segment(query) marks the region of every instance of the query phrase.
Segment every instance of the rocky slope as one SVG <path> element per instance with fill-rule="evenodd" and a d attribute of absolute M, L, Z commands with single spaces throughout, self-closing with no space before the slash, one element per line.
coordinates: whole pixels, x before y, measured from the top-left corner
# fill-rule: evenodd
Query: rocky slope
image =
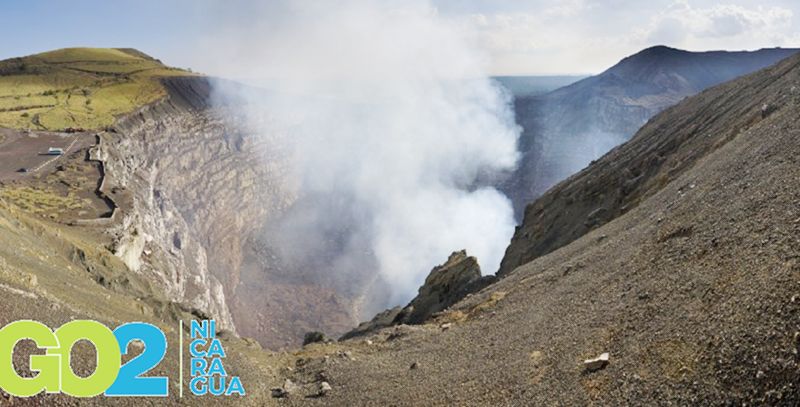
<path fill-rule="evenodd" d="M 676 103 L 707 88 L 773 64 L 798 51 L 794 49 L 764 49 L 752 52 L 691 52 L 660 46 L 646 49 L 621 61 L 606 71 L 541 96 L 517 98 L 515 103 L 516 117 L 523 130 L 519 147 L 523 155 L 518 170 L 501 188 L 511 197 L 519 219 L 525 206 L 559 181 L 576 172 L 617 145 L 627 140 L 655 114 Z"/>
<path fill-rule="evenodd" d="M 453 306 L 428 325 L 389 327 L 367 338 L 343 342 L 349 348 L 342 358 L 309 358 L 287 376 L 303 385 L 291 404 L 390 405 L 797 405 L 800 401 L 800 176 L 800 55 L 775 66 L 706 91 L 662 112 L 628 142 L 558 186 L 527 208 L 525 221 L 509 251 L 503 279 Z M 321 379 L 333 388 L 323 399 L 305 399 L 301 395 L 316 394 Z M 583 361 L 608 352 L 608 364 L 586 369 Z M 589 213 L 597 221 L 585 226 Z M 311 345 L 321 353 L 328 345 Z M 761 113 L 765 103 L 772 107 Z"/>
<path fill-rule="evenodd" d="M 552 189 L 525 209 L 525 217 L 522 226 L 516 231 L 500 269 L 501 275 L 543 254 L 550 252 L 627 211 L 691 167 L 709 152 L 761 119 L 763 106 L 771 110 L 788 103 L 793 83 L 778 81 L 767 75 L 753 77 L 751 86 L 738 92 L 725 92 L 737 84 L 730 83 L 700 94 L 696 99 L 708 102 L 698 114 L 698 104 L 684 103 L 669 110 L 670 115 L 661 115 L 653 119 L 636 134 L 637 142 L 618 147 L 593 166 L 605 170 L 582 171 Z M 790 71 L 792 66 L 783 64 L 783 70 Z M 669 132 L 670 137 L 664 137 L 665 132 Z"/>
<path fill-rule="evenodd" d="M 777 65 L 700 93 L 657 115 L 634 138 L 532 202 L 503 262 L 501 280 L 463 297 L 480 278 L 475 260 L 457 252 L 443 265 L 434 269 L 412 307 L 431 311 L 403 321 L 423 324 L 389 326 L 362 337 L 331 343 L 315 343 L 291 352 L 272 353 L 223 330 L 229 374 L 241 375 L 249 395 L 245 399 L 177 398 L 177 348 L 173 345 L 155 373 L 171 375 L 171 398 L 146 402 L 170 405 L 244 404 L 249 405 L 670 405 L 798 405 L 800 399 L 800 137 L 800 55 Z M 274 278 L 282 273 L 248 259 L 270 259 L 258 244 L 257 224 L 278 212 L 285 202 L 266 196 L 292 189 L 279 182 L 280 167 L 251 166 L 255 157 L 271 152 L 226 114 L 205 109 L 206 81 L 169 82 L 170 98 L 144 108 L 104 133 L 89 155 L 102 163 L 100 192 L 114 203 L 114 214 L 94 221 L 70 221 L 34 213 L 0 197 L 0 294 L 0 325 L 19 319 L 35 318 L 54 326 L 78 318 L 98 319 L 111 325 L 138 320 L 159 324 L 173 344 L 177 339 L 177 322 L 210 314 L 227 323 L 236 322 L 239 333 L 256 325 L 238 324 L 244 274 Z M 110 399 L 77 400 L 48 394 L 21 401 L 0 392 L 0 403 L 18 405 L 106 405 Z M 288 310 L 301 295 L 319 296 L 319 291 L 303 291 L 286 279 L 273 300 Z M 95 354 L 79 347 L 72 363 L 77 372 L 90 372 Z M 584 361 L 608 352 L 608 362 L 586 370 Z M 234 191 L 260 204 L 251 206 L 230 197 Z M 142 399 L 114 399 L 117 405 L 141 405 Z M 341 305 L 322 296 L 319 307 Z M 216 288 L 239 280 L 233 288 Z"/>

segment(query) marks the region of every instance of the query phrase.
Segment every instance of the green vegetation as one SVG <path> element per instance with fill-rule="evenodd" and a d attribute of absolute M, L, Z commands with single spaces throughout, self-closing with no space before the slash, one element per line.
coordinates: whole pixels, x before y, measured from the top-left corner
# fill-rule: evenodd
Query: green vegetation
<path fill-rule="evenodd" d="M 98 129 L 112 124 L 116 116 L 130 112 L 141 106 L 165 96 L 165 90 L 157 79 L 166 76 L 189 76 L 194 74 L 184 70 L 165 66 L 161 62 L 135 50 L 129 49 L 69 48 L 18 58 L 0 61 L 0 127 L 47 130 L 62 130 L 68 128 Z"/>

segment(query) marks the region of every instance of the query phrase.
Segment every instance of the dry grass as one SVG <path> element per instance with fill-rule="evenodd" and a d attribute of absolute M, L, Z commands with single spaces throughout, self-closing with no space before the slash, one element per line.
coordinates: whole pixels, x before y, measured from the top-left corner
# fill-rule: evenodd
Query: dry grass
<path fill-rule="evenodd" d="M 20 208 L 35 214 L 54 216 L 65 212 L 78 210 L 86 207 L 92 203 L 87 200 L 79 197 L 71 192 L 64 196 L 58 194 L 52 191 L 43 189 L 37 189 L 29 187 L 5 187 L 0 192 L 0 196 L 8 202 Z"/>

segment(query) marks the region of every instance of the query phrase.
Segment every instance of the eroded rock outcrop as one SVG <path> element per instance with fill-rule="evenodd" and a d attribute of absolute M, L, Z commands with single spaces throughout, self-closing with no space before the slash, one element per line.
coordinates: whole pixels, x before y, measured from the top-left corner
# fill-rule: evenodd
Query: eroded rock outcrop
<path fill-rule="evenodd" d="M 434 267 L 419 290 L 417 296 L 405 307 L 396 307 L 377 314 L 372 320 L 362 323 L 355 329 L 344 335 L 341 339 L 346 339 L 367 334 L 389 326 L 403 324 L 423 324 L 435 314 L 446 309 L 468 295 L 485 287 L 494 281 L 494 276 L 481 276 L 481 270 L 476 258 L 467 255 L 466 251 L 462 250 L 451 254 L 446 262 L 441 265 Z"/>
<path fill-rule="evenodd" d="M 481 270 L 475 257 L 467 256 L 466 250 L 452 253 L 445 263 L 434 268 L 426 279 L 424 284 L 419 288 L 418 294 L 403 310 L 396 318 L 396 323 L 415 324 L 423 323 L 435 313 L 445 309 L 482 285 Z"/>

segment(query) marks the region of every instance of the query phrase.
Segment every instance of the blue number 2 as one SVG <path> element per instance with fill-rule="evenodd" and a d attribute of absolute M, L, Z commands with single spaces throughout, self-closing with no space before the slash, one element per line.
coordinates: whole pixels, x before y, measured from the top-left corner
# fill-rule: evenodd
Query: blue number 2
<path fill-rule="evenodd" d="M 167 344 L 165 335 L 160 329 L 150 324 L 137 322 L 122 325 L 114 330 L 122 355 L 127 354 L 128 343 L 137 339 L 144 343 L 144 349 L 142 353 L 129 361 L 120 368 L 117 379 L 105 392 L 105 396 L 168 396 L 168 377 L 140 377 L 161 363 L 166 353 Z"/>

